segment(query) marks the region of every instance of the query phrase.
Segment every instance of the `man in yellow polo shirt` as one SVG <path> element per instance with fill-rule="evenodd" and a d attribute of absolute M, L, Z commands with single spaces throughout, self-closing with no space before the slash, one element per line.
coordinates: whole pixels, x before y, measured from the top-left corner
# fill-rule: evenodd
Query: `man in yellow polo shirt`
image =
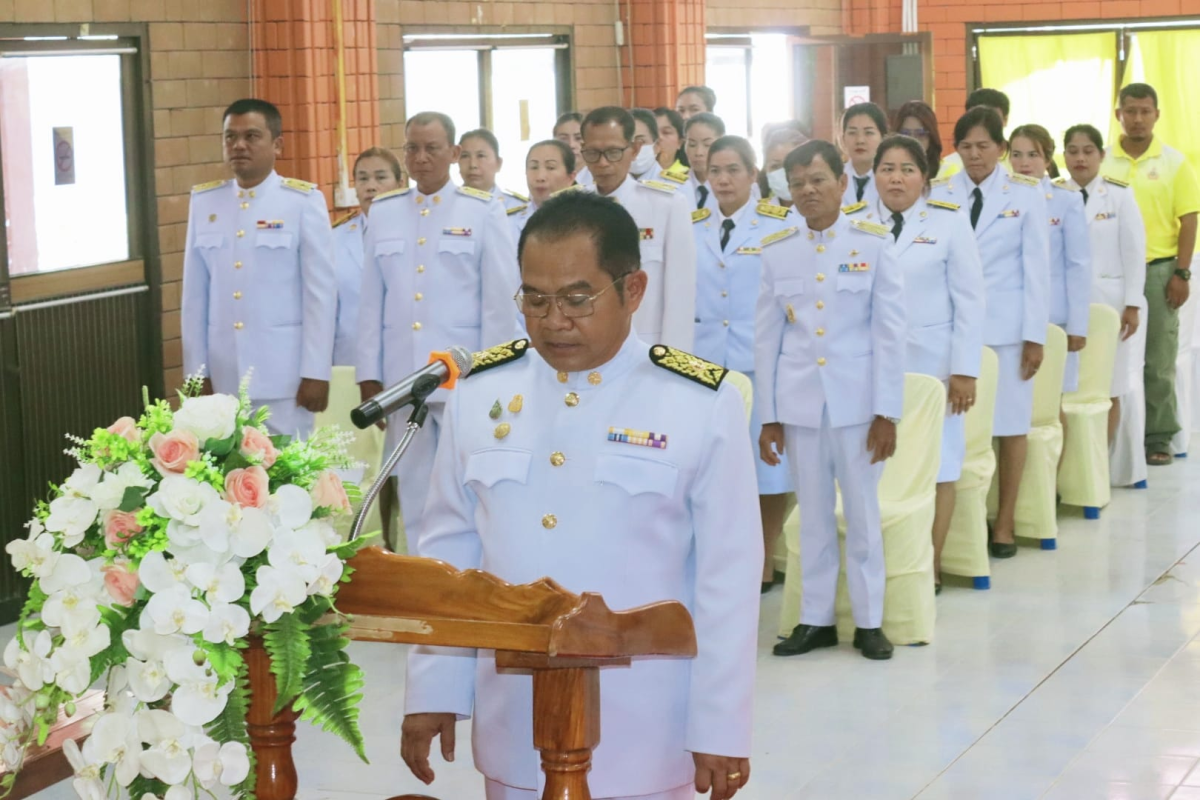
<path fill-rule="evenodd" d="M 1147 243 L 1147 269 L 1145 290 L 1148 306 L 1144 376 L 1146 411 L 1145 448 L 1149 465 L 1166 465 L 1172 463 L 1171 439 L 1180 429 L 1176 411 L 1175 373 L 1179 336 L 1179 309 L 1189 298 L 1190 267 L 1197 235 L 1197 214 L 1200 210 L 1200 191 L 1194 171 L 1183 155 L 1154 137 L 1154 127 L 1160 115 L 1156 91 L 1147 84 L 1134 83 L 1121 89 L 1116 114 L 1124 133 L 1107 154 L 1101 170 L 1105 176 L 1131 185 L 1144 221 Z"/>

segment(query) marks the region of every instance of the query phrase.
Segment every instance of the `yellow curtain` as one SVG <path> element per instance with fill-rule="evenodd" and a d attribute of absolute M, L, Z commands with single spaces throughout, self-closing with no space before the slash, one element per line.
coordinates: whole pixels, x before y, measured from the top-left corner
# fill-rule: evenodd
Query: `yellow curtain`
<path fill-rule="evenodd" d="M 1108 130 L 1111 111 L 1115 106 L 1114 88 L 1117 57 L 1117 41 L 1114 32 L 1079 34 L 1006 36 L 981 36 L 979 40 L 980 86 L 1002 90 L 1010 97 L 1009 130 L 1022 124 L 1035 123 L 1044 126 L 1056 140 L 1057 159 L 1061 165 L 1062 135 L 1073 124 L 1090 123 L 1102 131 Z"/>
<path fill-rule="evenodd" d="M 1150 83 L 1158 94 L 1161 117 L 1155 128 L 1155 137 L 1186 154 L 1196 168 L 1200 168 L 1200 141 L 1195 132 L 1200 129 L 1200 104 L 1195 103 L 1195 86 L 1190 84 L 1200 72 L 1200 29 L 1145 32 L 1134 34 L 1122 85 L 1138 82 Z M 1120 135 L 1120 124 L 1113 117 L 1108 128 L 1111 140 Z"/>

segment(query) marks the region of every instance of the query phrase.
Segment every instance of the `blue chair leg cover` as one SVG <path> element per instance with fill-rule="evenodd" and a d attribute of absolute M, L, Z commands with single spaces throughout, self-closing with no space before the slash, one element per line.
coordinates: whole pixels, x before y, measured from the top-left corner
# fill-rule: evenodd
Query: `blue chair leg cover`
<path fill-rule="evenodd" d="M 1084 507 L 1084 518 L 1088 520 L 1096 520 L 1100 519 L 1101 509 L 1097 507 Z"/>
<path fill-rule="evenodd" d="M 1148 488 L 1147 480 L 1143 479 L 1143 480 L 1139 481 L 1134 484 L 1132 488 L 1137 489 L 1141 489 L 1143 490 Z"/>
<path fill-rule="evenodd" d="M 1050 538 L 1052 539 L 1040 539 L 1040 546 L 1042 550 L 1057 550 L 1057 543 L 1056 539 Z"/>
<path fill-rule="evenodd" d="M 1188 455 L 1185 451 L 1185 453 L 1180 453 L 1175 455 L 1175 458 L 1180 459 L 1185 459 L 1189 456 Z"/>
<path fill-rule="evenodd" d="M 977 590 L 990 590 L 990 576 L 975 576 L 973 579 L 973 588 Z"/>

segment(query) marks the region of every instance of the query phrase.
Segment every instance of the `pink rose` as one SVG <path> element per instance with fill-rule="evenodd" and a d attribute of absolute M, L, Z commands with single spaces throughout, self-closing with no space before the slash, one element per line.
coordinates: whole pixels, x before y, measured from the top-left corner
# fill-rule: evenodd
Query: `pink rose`
<path fill-rule="evenodd" d="M 267 474 L 264 468 L 260 466 L 253 466 L 243 469 L 235 469 L 229 472 L 225 479 L 226 499 L 230 502 L 245 507 L 262 508 L 267 502 L 269 495 L 269 482 Z"/>
<path fill-rule="evenodd" d="M 279 454 L 269 437 L 256 428 L 247 425 L 243 430 L 243 435 L 239 450 L 240 454 L 248 459 L 252 458 L 260 459 L 262 468 L 269 469 L 276 461 Z"/>
<path fill-rule="evenodd" d="M 194 433 L 176 429 L 167 434 L 156 433 L 149 439 L 149 446 L 154 456 L 151 462 L 162 476 L 170 474 L 183 474 L 188 463 L 199 459 L 199 443 Z"/>
<path fill-rule="evenodd" d="M 107 428 L 108 432 L 122 437 L 131 442 L 136 443 L 140 440 L 140 432 L 136 429 L 136 424 L 133 418 L 124 415 Z"/>
<path fill-rule="evenodd" d="M 137 512 L 125 512 L 117 510 L 112 510 L 105 513 L 102 520 L 105 539 L 109 547 L 114 549 L 124 544 L 143 531 L 143 527 L 137 523 Z"/>
<path fill-rule="evenodd" d="M 315 507 L 327 507 L 340 512 L 351 512 L 351 505 L 340 478 L 335 472 L 328 470 L 321 473 L 316 483 L 310 491 Z"/>
<path fill-rule="evenodd" d="M 133 605 L 136 592 L 140 584 L 139 578 L 136 570 L 131 570 L 129 562 L 123 560 L 102 568 L 105 589 L 113 600 L 115 604 L 128 607 Z"/>

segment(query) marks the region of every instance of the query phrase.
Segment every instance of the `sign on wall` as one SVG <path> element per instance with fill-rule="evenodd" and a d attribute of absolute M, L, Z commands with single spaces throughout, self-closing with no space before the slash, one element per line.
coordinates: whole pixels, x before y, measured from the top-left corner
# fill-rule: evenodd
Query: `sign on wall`
<path fill-rule="evenodd" d="M 55 185 L 75 185 L 75 160 L 73 138 L 73 127 L 53 127 L 55 170 Z"/>
<path fill-rule="evenodd" d="M 857 104 L 870 102 L 870 86 L 846 86 L 844 89 L 844 103 L 843 108 L 845 109 Z"/>

